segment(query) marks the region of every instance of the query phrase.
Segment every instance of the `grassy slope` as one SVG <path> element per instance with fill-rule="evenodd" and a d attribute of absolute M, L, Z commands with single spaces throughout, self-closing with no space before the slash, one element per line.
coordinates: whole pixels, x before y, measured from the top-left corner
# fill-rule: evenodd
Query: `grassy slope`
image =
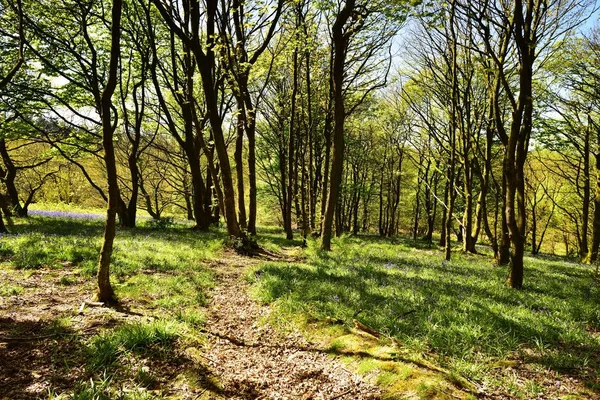
<path fill-rule="evenodd" d="M 107 311 L 100 315 L 94 314 L 94 309 L 87 310 L 83 321 L 91 322 L 92 326 L 84 326 L 83 331 L 95 332 L 90 338 L 82 337 L 72 325 L 82 319 L 77 314 L 79 304 L 76 299 L 66 300 L 67 304 L 73 302 L 71 310 L 42 316 L 56 319 L 47 322 L 51 334 L 58 323 L 66 333 L 59 335 L 58 348 L 66 347 L 66 343 L 76 343 L 67 354 L 53 355 L 66 365 L 86 365 L 78 383 L 68 391 L 70 398 L 50 390 L 49 398 L 102 399 L 142 399 L 159 398 L 147 390 L 162 386 L 180 372 L 193 367 L 193 362 L 181 353 L 184 349 L 202 344 L 194 328 L 202 324 L 207 291 L 213 284 L 212 273 L 205 263 L 220 256 L 223 248 L 223 232 L 199 234 L 193 232 L 186 226 L 173 226 L 163 230 L 145 228 L 143 221 L 136 230 L 120 229 L 117 236 L 111 269 L 115 291 L 127 309 L 125 317 Z M 77 288 L 82 297 L 91 298 L 104 221 L 69 218 L 51 218 L 34 216 L 26 220 L 17 219 L 11 234 L 0 238 L 0 270 L 14 282 L 23 283 L 3 285 L 0 296 L 6 297 L 15 295 L 26 296 L 25 303 L 37 300 L 39 290 L 47 290 L 29 282 L 29 277 L 39 274 L 49 288 Z M 4 336 L 23 336 L 17 323 L 12 331 L 4 332 Z M 40 302 L 44 302 L 43 293 L 39 292 Z"/>
<path fill-rule="evenodd" d="M 416 242 L 383 240 L 375 237 L 338 238 L 332 253 L 320 253 L 312 240 L 306 250 L 294 249 L 300 262 L 266 263 L 249 274 L 257 298 L 275 305 L 274 322 L 283 325 L 303 325 L 307 333 L 326 342 L 332 354 L 340 356 L 394 392 L 422 398 L 445 397 L 459 394 L 452 387 L 468 387 L 463 377 L 483 388 L 486 393 L 506 393 L 523 398 L 576 394 L 588 399 L 598 387 L 598 344 L 600 287 L 594 282 L 592 268 L 559 260 L 527 259 L 525 290 L 511 291 L 504 286 L 507 269 L 492 266 L 489 255 L 472 256 L 455 253 L 451 263 L 442 262 L 442 253 Z M 178 370 L 169 360 L 181 356 L 174 348 L 194 347 L 198 339 L 193 328 L 202 323 L 202 306 L 213 280 L 206 262 L 221 257 L 224 232 L 198 234 L 181 225 L 162 230 L 142 228 L 118 231 L 112 274 L 117 293 L 131 308 L 143 308 L 143 313 L 159 317 L 152 322 L 143 320 L 122 324 L 100 331 L 81 343 L 87 377 L 75 391 L 83 399 L 115 396 L 118 386 L 152 387 L 152 382 L 161 381 L 148 367 Z M 61 272 L 68 269 L 73 274 L 57 276 L 57 285 L 73 285 L 83 281 L 92 285 L 100 244 L 102 221 L 33 217 L 26 221 L 18 220 L 12 235 L 0 239 L 0 270 L 25 276 L 40 270 Z M 301 242 L 287 242 L 278 229 L 263 229 L 260 243 L 269 250 L 278 251 Z M 376 340 L 351 330 L 353 318 L 398 341 Z M 33 288 L 11 283 L 0 288 L 0 296 L 26 295 Z M 69 315 L 58 322 L 69 329 Z"/>
<path fill-rule="evenodd" d="M 329 333 L 328 339 L 333 350 L 353 349 L 358 353 L 362 347 L 347 338 L 353 318 L 398 341 L 401 354 L 388 354 L 388 358 L 429 361 L 448 369 L 451 375 L 462 376 L 476 383 L 488 393 L 502 392 L 523 398 L 557 396 L 578 391 L 584 399 L 599 389 L 598 330 L 600 326 L 600 286 L 593 281 L 593 268 L 564 261 L 526 258 L 525 290 L 520 291 L 510 290 L 504 284 L 508 269 L 492 265 L 490 256 L 454 254 L 451 263 L 444 262 L 440 250 L 424 248 L 422 243 L 403 241 L 396 243 L 374 237 L 345 237 L 337 240 L 332 253 L 320 253 L 315 242 L 311 242 L 302 263 L 269 263 L 252 272 L 249 279 L 254 283 L 256 298 L 276 305 L 282 321 L 302 314 L 306 331 L 322 330 L 324 323 L 310 324 L 316 321 L 343 322 L 346 327 Z M 366 371 L 378 368 L 379 380 L 390 385 L 390 390 L 406 390 L 406 385 L 391 385 L 393 380 L 408 375 L 399 366 L 390 377 L 385 365 L 375 366 L 372 359 L 367 358 L 358 366 Z M 432 395 L 438 389 L 416 381 L 418 393 L 420 385 L 421 397 Z M 572 382 L 568 377 L 582 383 L 570 388 L 556 388 L 566 382 Z"/>

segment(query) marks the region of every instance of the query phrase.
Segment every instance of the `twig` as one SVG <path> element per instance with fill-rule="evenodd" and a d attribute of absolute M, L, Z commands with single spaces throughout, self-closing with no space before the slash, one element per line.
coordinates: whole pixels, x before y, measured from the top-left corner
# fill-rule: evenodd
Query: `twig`
<path fill-rule="evenodd" d="M 371 328 L 355 319 L 354 318 L 353 322 L 356 328 L 361 331 L 365 332 L 377 338 L 383 337 L 382 333 L 379 332 Z"/>
<path fill-rule="evenodd" d="M 104 306 L 104 302 L 103 302 L 83 301 L 78 311 L 78 315 L 82 315 L 86 306 L 86 305 L 92 307 L 100 307 Z"/>
<path fill-rule="evenodd" d="M 0 343 L 4 342 L 25 341 L 32 341 L 45 339 L 59 336 L 66 335 L 65 333 L 53 333 L 55 334 L 50 334 L 37 336 L 25 337 L 0 337 Z"/>
<path fill-rule="evenodd" d="M 334 400 L 339 398 L 347 394 L 351 393 L 352 389 L 348 389 L 348 390 L 340 394 L 334 396 L 329 399 L 330 400 Z"/>

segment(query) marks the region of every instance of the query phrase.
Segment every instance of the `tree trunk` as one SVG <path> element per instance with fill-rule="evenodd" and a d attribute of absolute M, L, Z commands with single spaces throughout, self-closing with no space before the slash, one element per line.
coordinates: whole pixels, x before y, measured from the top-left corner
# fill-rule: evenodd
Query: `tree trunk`
<path fill-rule="evenodd" d="M 448 211 L 447 206 L 449 203 L 449 186 L 450 186 L 448 181 L 446 181 L 444 192 L 444 206 L 442 212 L 442 220 L 440 232 L 440 237 L 439 246 L 445 248 L 446 244 L 446 224 Z"/>
<path fill-rule="evenodd" d="M 249 191 L 249 209 L 248 224 L 247 228 L 249 233 L 256 236 L 257 201 L 256 165 L 256 141 L 255 134 L 256 136 L 255 114 L 254 109 L 248 109 L 248 105 L 246 106 L 247 114 L 247 126 L 246 133 L 248 141 L 248 169 Z"/>
<path fill-rule="evenodd" d="M 293 239 L 293 231 L 291 225 L 291 218 L 293 201 L 296 196 L 294 184 L 296 180 L 294 167 L 296 159 L 295 154 L 296 124 L 297 126 L 296 119 L 297 110 L 296 104 L 298 88 L 298 45 L 295 44 L 293 55 L 293 82 L 291 98 L 290 120 L 289 129 L 288 146 L 287 157 L 288 161 L 287 180 L 287 195 L 286 204 L 288 223 L 286 226 L 286 237 L 289 241 Z M 296 16 L 296 27 L 299 23 L 297 14 Z M 295 218 L 299 217 L 298 211 Z"/>
<path fill-rule="evenodd" d="M 213 43 L 215 39 L 215 21 L 217 13 L 218 0 L 207 0 L 206 5 L 206 13 L 205 18 L 207 22 L 206 26 L 207 48 L 206 55 L 202 50 L 199 33 L 195 31 L 192 43 L 192 50 L 195 56 L 202 81 L 202 87 L 205 99 L 205 105 L 213 135 L 215 147 L 219 161 L 221 172 L 221 181 L 223 185 L 223 200 L 228 234 L 232 237 L 244 237 L 236 216 L 235 194 L 228 152 L 222 127 L 222 121 L 219 111 L 219 106 L 215 89 L 214 75 L 215 59 Z M 194 1 L 195 6 L 192 7 L 192 25 L 196 24 L 200 19 L 198 2 Z M 195 30 L 199 27 L 195 26 Z"/>
<path fill-rule="evenodd" d="M 1 210 L 0 211 L 0 233 L 8 233 L 8 231 L 4 222 L 2 214 L 3 214 Z"/>
<path fill-rule="evenodd" d="M 449 133 L 449 139 L 450 155 L 447 174 L 448 184 L 448 204 L 445 233 L 445 258 L 448 262 L 451 257 L 451 235 L 453 219 L 455 192 L 455 170 L 457 117 L 458 99 L 458 83 L 457 60 L 457 43 L 455 29 L 455 12 L 456 4 L 452 0 L 450 19 L 449 23 L 450 27 L 451 51 L 451 72 L 452 76 L 450 120 Z"/>
<path fill-rule="evenodd" d="M 27 210 L 21 206 L 18 191 L 15 184 L 15 180 L 17 175 L 17 169 L 9 155 L 5 139 L 0 139 L 0 154 L 6 169 L 3 179 L 12 208 L 18 217 L 27 217 Z"/>
<path fill-rule="evenodd" d="M 334 118 L 333 147 L 333 155 L 330 178 L 329 190 L 323 224 L 323 228 L 321 250 L 331 251 L 332 224 L 336 206 L 338 204 L 343 170 L 344 146 L 344 133 L 345 111 L 343 88 L 344 72 L 345 60 L 349 38 L 348 33 L 344 33 L 344 28 L 354 10 L 355 4 L 355 0 L 348 0 L 338 15 L 332 28 L 333 48 L 334 53 L 332 75 L 333 79 L 334 99 Z"/>
<path fill-rule="evenodd" d="M 330 52 L 329 87 L 327 109 L 325 117 L 324 131 L 325 145 L 325 157 L 323 163 L 324 172 L 323 173 L 323 179 L 321 201 L 321 234 L 322 232 L 329 188 L 330 167 L 332 140 L 333 118 L 334 89 L 333 74 L 334 52 L 333 45 Z"/>
<path fill-rule="evenodd" d="M 506 175 L 506 171 L 503 165 L 503 175 L 502 198 L 503 211 L 501 214 L 501 224 L 500 229 L 501 233 L 500 244 L 496 259 L 498 266 L 508 265 L 510 261 L 510 239 L 507 221 L 506 207 L 506 196 L 507 190 Z"/>
<path fill-rule="evenodd" d="M 596 127 L 596 150 L 595 154 L 596 180 L 596 188 L 594 200 L 593 232 L 592 237 L 592 245 L 589 256 L 589 261 L 594 264 L 598 259 L 598 254 L 600 246 L 600 128 Z M 589 124 L 591 124 L 591 118 L 588 117 Z"/>
<path fill-rule="evenodd" d="M 592 127 L 588 122 L 588 126 L 586 130 L 583 153 L 583 167 L 584 171 L 583 193 L 582 216 L 581 240 L 580 249 L 580 259 L 584 261 L 589 252 L 588 236 L 590 209 L 591 187 L 590 160 L 590 140 Z"/>
<path fill-rule="evenodd" d="M 121 31 L 120 27 L 122 6 L 122 0 L 113 0 L 112 17 L 110 59 L 107 84 L 101 96 L 102 114 L 102 141 L 105 154 L 104 158 L 107 172 L 108 194 L 108 204 L 104 236 L 100 256 L 97 275 L 98 287 L 97 299 L 105 303 L 113 303 L 116 299 L 110 281 L 110 264 L 113 248 L 113 244 L 116 232 L 116 212 L 120 197 L 119 193 L 117 172 L 113 140 L 113 136 L 116 125 L 116 114 L 114 126 L 111 118 L 112 98 L 117 82 L 117 74 L 120 51 L 120 39 Z"/>
<path fill-rule="evenodd" d="M 537 243 L 537 221 L 536 208 L 535 199 L 531 209 L 532 230 L 531 231 L 531 254 L 534 255 L 538 254 L 538 250 L 536 245 Z"/>
<path fill-rule="evenodd" d="M 236 130 L 237 134 L 236 137 L 234 157 L 236 166 L 237 189 L 238 207 L 238 216 L 239 224 L 241 229 L 246 229 L 246 216 L 245 199 L 243 157 L 243 147 L 244 125 L 244 115 L 245 113 L 242 98 L 237 98 L 237 123 Z"/>

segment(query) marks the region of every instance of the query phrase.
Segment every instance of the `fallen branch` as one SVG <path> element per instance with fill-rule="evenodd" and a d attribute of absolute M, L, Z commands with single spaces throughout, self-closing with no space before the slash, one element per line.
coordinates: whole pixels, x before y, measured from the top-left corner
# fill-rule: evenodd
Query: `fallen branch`
<path fill-rule="evenodd" d="M 382 338 L 383 334 L 371 328 L 355 319 L 353 321 L 355 328 L 359 330 L 367 333 L 377 338 Z"/>
<path fill-rule="evenodd" d="M 56 334 L 41 335 L 37 336 L 25 337 L 0 337 L 0 343 L 6 342 L 27 341 L 32 341 L 45 339 L 60 336 L 65 335 L 65 333 L 54 333 Z"/>

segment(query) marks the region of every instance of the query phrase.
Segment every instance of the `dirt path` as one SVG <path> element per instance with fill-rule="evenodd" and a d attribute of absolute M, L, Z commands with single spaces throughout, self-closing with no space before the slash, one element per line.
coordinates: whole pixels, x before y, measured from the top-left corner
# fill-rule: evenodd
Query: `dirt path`
<path fill-rule="evenodd" d="M 298 333 L 284 335 L 260 321 L 269 313 L 269 308 L 255 303 L 248 295 L 248 285 L 243 278 L 248 268 L 255 261 L 233 256 L 226 263 L 217 263 L 211 264 L 217 274 L 218 286 L 211 295 L 206 329 L 216 335 L 209 334 L 207 353 L 210 368 L 223 386 L 225 398 L 239 399 L 379 399 L 380 392 L 377 388 L 364 382 L 361 377 L 347 370 L 342 364 L 302 338 Z"/>

